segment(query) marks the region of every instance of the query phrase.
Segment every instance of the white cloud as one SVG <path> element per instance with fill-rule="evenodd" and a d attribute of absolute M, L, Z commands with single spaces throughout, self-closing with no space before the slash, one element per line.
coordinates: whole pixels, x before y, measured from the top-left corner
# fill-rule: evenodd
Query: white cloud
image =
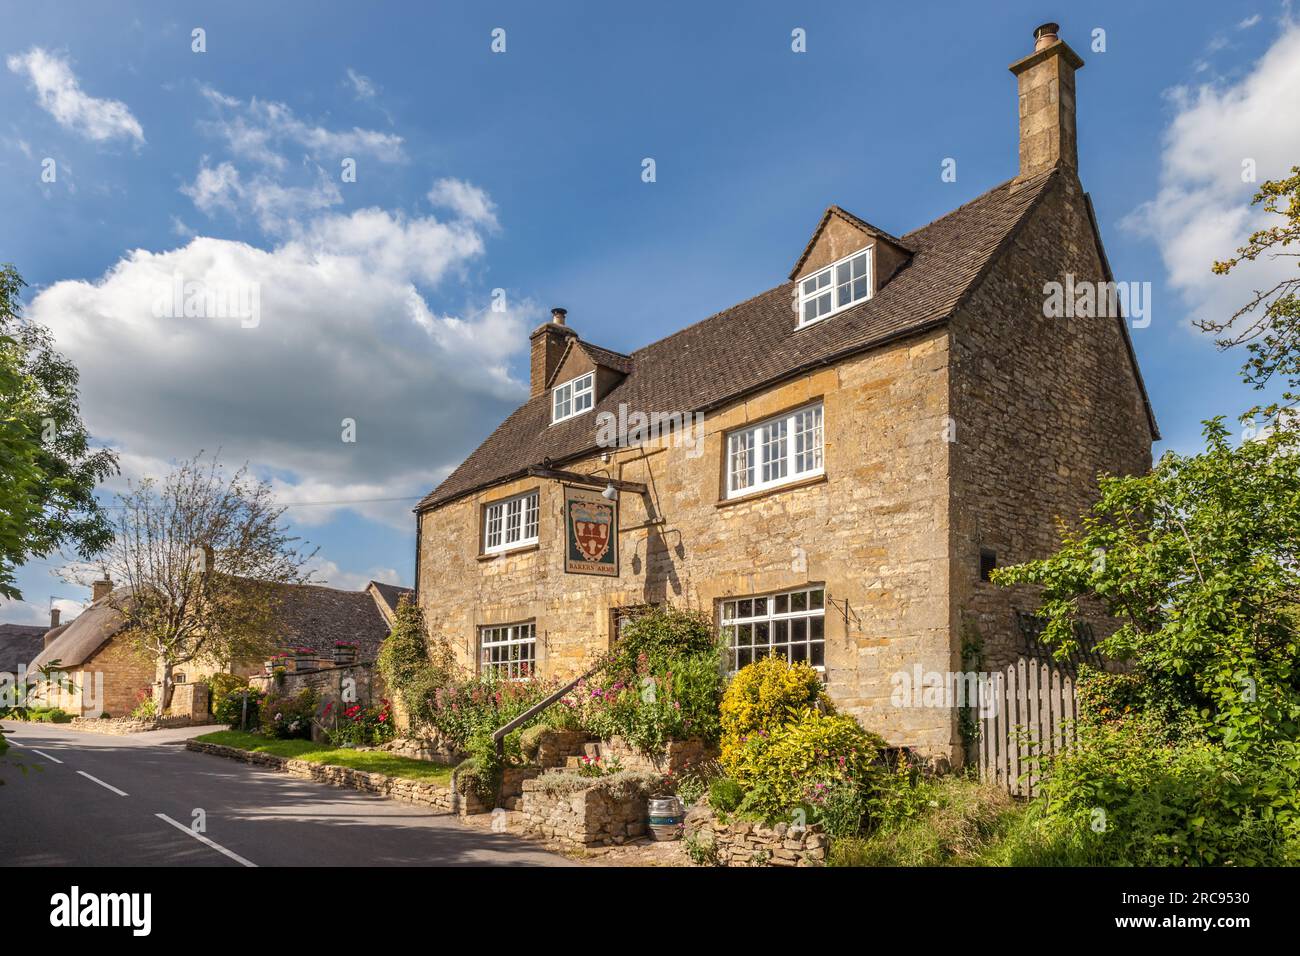
<path fill-rule="evenodd" d="M 378 92 L 378 88 L 374 81 L 349 67 L 346 72 L 347 78 L 353 89 L 356 98 L 362 100 L 374 99 Z"/>
<path fill-rule="evenodd" d="M 1237 24 L 1237 28 L 1240 30 L 1248 29 L 1258 24 L 1261 19 L 1261 15 L 1257 13 L 1243 19 Z"/>
<path fill-rule="evenodd" d="M 465 181 L 453 178 L 444 178 L 435 182 L 426 197 L 435 207 L 448 209 L 454 212 L 457 216 L 470 222 L 492 228 L 497 227 L 496 210 L 494 204 L 483 190 Z"/>
<path fill-rule="evenodd" d="M 34 46 L 24 54 L 9 55 L 6 62 L 9 69 L 16 74 L 25 75 L 37 95 L 37 101 L 61 126 L 93 141 L 106 141 L 118 138 L 131 139 L 139 146 L 145 142 L 141 125 L 125 104 L 117 100 L 97 98 L 84 93 L 66 58 Z"/>
<path fill-rule="evenodd" d="M 368 156 L 384 163 L 401 163 L 406 161 L 402 136 L 358 127 L 342 130 L 333 130 L 298 118 L 290 107 L 282 103 L 254 98 L 246 103 L 205 86 L 202 93 L 217 113 L 217 118 L 203 122 L 200 127 L 223 140 L 234 158 L 259 164 L 277 170 L 284 170 L 291 162 L 284 154 L 290 147 L 300 149 L 306 157 L 336 166 L 345 157 Z"/>
<path fill-rule="evenodd" d="M 201 236 L 167 251 L 133 250 L 97 281 L 60 281 L 38 293 L 27 311 L 32 319 L 53 329 L 59 347 L 80 369 L 83 414 L 93 434 L 121 449 L 125 475 L 159 473 L 172 460 L 220 448 L 227 463 L 249 462 L 274 483 L 296 522 L 308 524 L 329 520 L 340 508 L 316 502 L 366 500 L 353 511 L 407 530 L 414 501 L 371 503 L 372 499 L 425 494 L 527 391 L 508 372 L 509 357 L 526 347 L 527 322 L 536 312 L 528 302 L 507 313 L 469 309 L 467 318 L 443 314 L 431 307 L 420 290 L 438 287 L 483 256 L 484 242 L 473 220 L 406 216 L 376 208 L 322 215 L 306 222 L 293 237 L 269 248 Z M 246 294 L 255 289 L 261 317 L 256 327 L 245 328 L 237 318 L 158 318 L 155 305 L 178 277 L 207 290 Z M 345 418 L 356 420 L 356 443 L 341 441 Z"/>
<path fill-rule="evenodd" d="M 193 183 L 181 187 L 180 191 L 191 199 L 199 210 L 210 216 L 222 210 L 237 216 L 246 211 L 254 216 L 263 232 L 273 235 L 295 231 L 301 218 L 342 203 L 342 196 L 338 184 L 319 167 L 315 169 L 315 180 L 311 184 L 287 186 L 273 177 L 259 172 L 246 179 L 232 163 L 225 160 L 214 167 L 208 165 L 205 157 Z"/>
<path fill-rule="evenodd" d="M 360 573 L 343 570 L 335 561 L 318 559 L 307 567 L 312 572 L 311 583 L 325 585 L 338 589 L 357 591 L 364 589 L 370 581 L 401 585 L 406 585 L 398 571 L 391 567 L 374 566 Z"/>
<path fill-rule="evenodd" d="M 1264 259 L 1238 267 L 1229 277 L 1215 276 L 1209 271 L 1213 262 L 1229 257 L 1268 217 L 1249 203 L 1260 181 L 1284 177 L 1300 155 L 1300 124 L 1285 121 L 1300 100 L 1300 25 L 1288 22 L 1272 45 L 1243 78 L 1233 83 L 1174 88 L 1167 94 L 1175 112 L 1164 138 L 1160 186 L 1156 197 L 1127 216 L 1123 226 L 1152 237 L 1159 246 L 1172 288 L 1179 293 L 1197 318 L 1226 319 L 1249 298 L 1253 289 L 1270 287 L 1283 273 L 1294 275 L 1294 259 Z M 1243 163 L 1253 162 L 1258 182 L 1243 182 Z"/>

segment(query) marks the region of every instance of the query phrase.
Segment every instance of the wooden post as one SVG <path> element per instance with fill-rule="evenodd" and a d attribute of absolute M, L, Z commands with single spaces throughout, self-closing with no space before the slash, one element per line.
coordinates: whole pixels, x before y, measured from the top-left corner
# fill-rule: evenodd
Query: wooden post
<path fill-rule="evenodd" d="M 242 732 L 246 732 L 247 728 L 248 693 L 247 687 L 245 688 L 242 695 L 241 714 L 241 721 L 240 728 Z"/>

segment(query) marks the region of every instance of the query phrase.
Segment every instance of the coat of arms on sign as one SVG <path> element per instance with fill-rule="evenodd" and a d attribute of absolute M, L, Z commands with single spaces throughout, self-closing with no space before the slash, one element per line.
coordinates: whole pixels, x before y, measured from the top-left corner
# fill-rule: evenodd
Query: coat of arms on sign
<path fill-rule="evenodd" d="M 605 499 L 600 493 L 587 489 L 569 487 L 565 489 L 565 523 L 566 535 L 565 572 L 614 576 L 618 576 L 618 522 L 617 503 Z"/>

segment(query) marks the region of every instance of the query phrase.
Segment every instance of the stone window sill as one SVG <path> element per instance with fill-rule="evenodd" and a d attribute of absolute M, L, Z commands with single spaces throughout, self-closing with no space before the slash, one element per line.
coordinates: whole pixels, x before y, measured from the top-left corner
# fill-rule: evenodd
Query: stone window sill
<path fill-rule="evenodd" d="M 740 496 L 721 499 L 716 502 L 715 507 L 720 509 L 734 505 L 746 503 L 793 490 L 815 486 L 824 483 L 829 479 L 825 473 L 814 477 L 777 486 Z"/>
<path fill-rule="evenodd" d="M 511 549 L 489 553 L 482 553 L 476 558 L 480 562 L 484 562 L 493 560 L 504 557 L 516 556 L 540 550 L 540 543 L 533 544 Z"/>

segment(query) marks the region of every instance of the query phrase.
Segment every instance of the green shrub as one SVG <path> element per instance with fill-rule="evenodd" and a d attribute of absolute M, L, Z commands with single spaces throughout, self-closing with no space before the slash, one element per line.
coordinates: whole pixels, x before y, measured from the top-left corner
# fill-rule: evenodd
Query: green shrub
<path fill-rule="evenodd" d="M 883 773 L 877 763 L 883 744 L 879 737 L 866 731 L 851 717 L 839 715 L 823 715 L 814 711 L 769 733 L 761 730 L 732 752 L 732 760 L 724 765 L 747 790 L 742 810 L 770 818 L 777 818 L 806 803 L 810 791 L 820 784 L 829 786 L 844 783 L 871 788 Z"/>
<path fill-rule="evenodd" d="M 805 663 L 789 664 L 784 658 L 767 657 L 746 666 L 735 675 L 727 686 L 721 702 L 722 764 L 730 771 L 739 751 L 751 737 L 773 733 L 785 725 L 802 719 L 808 712 L 819 707 L 829 711 L 830 706 L 817 671 Z"/>
<path fill-rule="evenodd" d="M 310 738 L 312 725 L 318 700 L 315 690 L 311 688 L 304 688 L 297 693 L 290 695 L 269 695 L 259 707 L 259 720 L 262 734 L 279 739 Z"/>
<path fill-rule="evenodd" d="M 710 807 L 717 813 L 730 814 L 738 809 L 745 796 L 745 790 L 737 781 L 728 777 L 718 777 L 710 782 L 708 790 Z"/>
<path fill-rule="evenodd" d="M 625 624 L 617 644 L 598 673 L 577 687 L 562 705 L 579 726 L 603 740 L 621 736 L 642 753 L 659 754 L 670 740 L 696 738 L 716 742 L 720 733 L 719 709 L 723 690 L 722 646 L 710 620 L 696 613 L 664 606 L 644 611 Z"/>
<path fill-rule="evenodd" d="M 130 715 L 133 719 L 142 720 L 155 720 L 159 714 L 159 705 L 157 700 L 146 692 L 141 692 L 136 705 Z"/>
<path fill-rule="evenodd" d="M 219 698 L 214 699 L 213 718 L 217 723 L 225 724 L 234 729 L 240 728 L 244 715 L 244 694 L 248 695 L 247 720 L 247 727 L 251 729 L 257 728 L 260 724 L 259 707 L 265 696 L 264 692 L 251 688 L 235 688 Z"/>
<path fill-rule="evenodd" d="M 247 678 L 229 673 L 220 672 L 212 675 L 206 679 L 209 689 L 209 699 L 213 706 L 214 715 L 217 702 L 221 701 L 233 692 L 247 688 L 249 683 Z"/>
<path fill-rule="evenodd" d="M 430 638 L 422 609 L 404 594 L 399 601 L 392 630 L 381 646 L 377 659 L 377 667 L 391 693 L 395 694 L 414 725 L 428 723 L 434 691 L 454 681 L 457 672 L 454 653 L 445 640 Z"/>
<path fill-rule="evenodd" d="M 1277 741 L 1266 747 L 1226 748 L 1210 740 L 1186 740 L 1173 744 L 1165 742 L 1165 725 L 1131 718 L 1082 729 L 1075 749 L 1059 754 L 1046 765 L 1041 797 L 1036 803 L 1030 826 L 1020 833 L 1021 843 L 1008 849 L 1010 860 L 1060 861 L 1071 865 L 1080 860 L 1102 865 L 1175 866 L 1198 865 L 1290 865 L 1300 861 L 1300 754 L 1296 745 Z"/>

